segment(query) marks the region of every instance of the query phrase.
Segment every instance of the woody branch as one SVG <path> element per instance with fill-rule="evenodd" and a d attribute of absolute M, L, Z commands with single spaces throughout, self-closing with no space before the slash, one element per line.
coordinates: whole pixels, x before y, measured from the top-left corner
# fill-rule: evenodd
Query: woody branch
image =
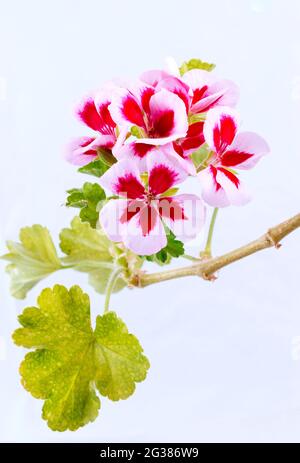
<path fill-rule="evenodd" d="M 262 250 L 272 247 L 280 248 L 280 242 L 288 235 L 300 227 L 300 213 L 271 228 L 263 235 L 259 238 L 241 247 L 231 251 L 221 256 L 207 259 L 207 260 L 199 259 L 199 261 L 189 266 L 171 270 L 148 274 L 144 273 L 140 273 L 134 276 L 131 283 L 135 286 L 144 287 L 148 286 L 152 284 L 188 276 L 197 276 L 207 280 L 211 280 L 215 279 L 215 272 L 237 261 Z"/>

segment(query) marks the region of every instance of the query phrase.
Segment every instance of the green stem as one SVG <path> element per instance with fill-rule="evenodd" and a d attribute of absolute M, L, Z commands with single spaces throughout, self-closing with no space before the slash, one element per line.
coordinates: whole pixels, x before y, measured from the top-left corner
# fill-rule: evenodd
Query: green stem
<path fill-rule="evenodd" d="M 112 272 L 109 279 L 106 287 L 106 291 L 104 307 L 104 313 L 108 312 L 109 311 L 109 307 L 111 295 L 113 291 L 115 285 L 119 276 L 123 271 L 124 270 L 122 267 L 118 267 L 115 271 Z"/>
<path fill-rule="evenodd" d="M 204 251 L 200 254 L 203 256 L 207 258 L 207 257 L 211 257 L 211 251 L 212 241 L 214 230 L 215 225 L 217 216 L 219 209 L 217 208 L 215 208 L 212 215 L 209 230 L 206 245 Z"/>
<path fill-rule="evenodd" d="M 183 258 L 187 260 L 193 261 L 196 262 L 194 261 L 199 261 L 199 258 L 185 254 L 181 256 Z"/>

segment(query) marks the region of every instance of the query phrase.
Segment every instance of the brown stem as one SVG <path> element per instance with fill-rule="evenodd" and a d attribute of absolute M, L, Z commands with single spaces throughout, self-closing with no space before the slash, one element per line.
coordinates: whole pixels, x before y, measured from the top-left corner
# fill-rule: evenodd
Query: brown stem
<path fill-rule="evenodd" d="M 300 213 L 278 225 L 269 229 L 268 232 L 259 238 L 237 249 L 218 257 L 201 260 L 198 263 L 185 267 L 149 274 L 142 273 L 134 276 L 131 283 L 136 286 L 143 287 L 156 283 L 178 278 L 189 276 L 197 276 L 209 280 L 215 279 L 215 272 L 232 263 L 257 252 L 267 248 L 274 247 L 279 248 L 282 239 L 300 227 Z"/>

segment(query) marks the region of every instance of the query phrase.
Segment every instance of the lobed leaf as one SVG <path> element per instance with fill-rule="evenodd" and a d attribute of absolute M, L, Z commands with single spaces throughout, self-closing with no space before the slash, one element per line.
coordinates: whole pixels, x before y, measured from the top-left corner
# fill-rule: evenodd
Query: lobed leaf
<path fill-rule="evenodd" d="M 60 234 L 60 248 L 67 256 L 62 259 L 65 264 L 71 266 L 76 270 L 88 273 L 90 284 L 100 293 L 104 293 L 111 273 L 115 269 L 117 264 L 115 260 L 113 252 L 114 246 L 101 229 L 93 229 L 89 223 L 81 221 L 79 217 L 75 217 L 71 223 L 71 227 L 63 229 Z M 126 282 L 121 274 L 114 288 L 114 292 L 118 291 L 126 286 Z"/>
<path fill-rule="evenodd" d="M 52 289 L 44 289 L 38 299 L 38 307 L 27 308 L 19 318 L 22 327 L 16 330 L 13 335 L 14 342 L 23 347 L 36 349 L 25 356 L 20 368 L 23 385 L 35 398 L 44 399 L 43 416 L 51 429 L 56 431 L 75 430 L 96 419 L 100 406 L 100 401 L 96 393 L 96 388 L 103 395 L 113 400 L 127 399 L 134 392 L 136 383 L 144 380 L 150 365 L 136 337 L 129 333 L 125 324 L 115 313 L 110 312 L 98 317 L 95 332 L 91 326 L 89 297 L 77 286 L 73 286 L 69 291 L 63 286 L 57 285 Z"/>
<path fill-rule="evenodd" d="M 167 245 L 156 254 L 150 256 L 146 256 L 146 259 L 149 261 L 158 263 L 160 265 L 165 265 L 169 264 L 172 258 L 177 258 L 184 254 L 185 250 L 184 251 L 184 246 L 182 242 L 176 238 L 173 232 L 165 227 L 166 231 L 167 239 Z"/>
<path fill-rule="evenodd" d="M 93 161 L 84 166 L 80 167 L 78 170 L 78 172 L 90 175 L 97 177 L 101 177 L 109 168 L 110 167 L 106 164 L 100 159 L 97 159 Z"/>
<path fill-rule="evenodd" d="M 147 371 L 150 366 L 148 359 L 142 353 L 143 351 L 137 338 L 133 335 L 129 333 L 127 328 L 123 321 L 113 312 L 108 312 L 104 316 L 97 316 L 95 333 L 96 343 L 95 347 L 97 368 L 96 379 L 96 385 L 102 396 L 106 396 L 111 400 L 115 401 L 128 398 L 135 391 L 135 383 L 143 381 L 146 377 Z"/>
<path fill-rule="evenodd" d="M 68 195 L 66 205 L 70 207 L 80 208 L 80 212 L 79 216 L 83 222 L 90 222 L 91 227 L 95 228 L 98 221 L 99 215 L 99 210 L 101 203 L 105 200 L 106 196 L 104 191 L 99 184 L 86 182 L 81 189 L 72 189 L 67 191 Z"/>
<path fill-rule="evenodd" d="M 57 253 L 48 229 L 39 225 L 32 225 L 34 226 L 22 228 L 19 236 L 20 242 L 7 241 L 7 247 L 10 252 L 1 257 L 11 263 L 5 267 L 11 278 L 11 284 L 10 289 L 13 296 L 19 299 L 24 299 L 28 291 L 33 287 L 41 280 L 50 274 L 62 268 L 61 262 L 57 255 Z"/>
<path fill-rule="evenodd" d="M 98 147 L 97 151 L 99 156 L 94 160 L 86 165 L 79 168 L 78 171 L 81 173 L 83 173 L 98 177 L 101 177 L 110 167 L 112 165 L 117 161 L 110 150 L 103 149 Z"/>

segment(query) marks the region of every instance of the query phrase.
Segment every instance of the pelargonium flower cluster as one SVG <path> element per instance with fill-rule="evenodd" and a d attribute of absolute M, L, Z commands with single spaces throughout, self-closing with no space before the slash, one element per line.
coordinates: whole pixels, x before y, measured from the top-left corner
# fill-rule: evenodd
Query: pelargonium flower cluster
<path fill-rule="evenodd" d="M 263 138 L 252 132 L 239 132 L 240 119 L 236 107 L 239 96 L 238 87 L 232 81 L 217 78 L 214 74 L 204 69 L 190 69 L 182 75 L 174 64 L 168 70 L 153 70 L 143 73 L 137 81 L 124 84 L 109 83 L 100 90 L 84 98 L 76 109 L 77 117 L 92 131 L 88 135 L 72 140 L 68 147 L 67 158 L 70 162 L 82 166 L 104 155 L 110 159 L 111 166 L 99 179 L 100 185 L 113 194 L 100 211 L 100 225 L 112 241 L 121 242 L 138 255 L 151 255 L 163 249 L 167 243 L 167 234 L 170 229 L 182 242 L 195 238 L 204 225 L 206 206 L 221 207 L 246 204 L 251 198 L 237 171 L 253 168 L 260 158 L 269 152 L 269 147 Z M 177 193 L 178 187 L 189 177 L 194 177 L 199 186 L 199 195 Z"/>

